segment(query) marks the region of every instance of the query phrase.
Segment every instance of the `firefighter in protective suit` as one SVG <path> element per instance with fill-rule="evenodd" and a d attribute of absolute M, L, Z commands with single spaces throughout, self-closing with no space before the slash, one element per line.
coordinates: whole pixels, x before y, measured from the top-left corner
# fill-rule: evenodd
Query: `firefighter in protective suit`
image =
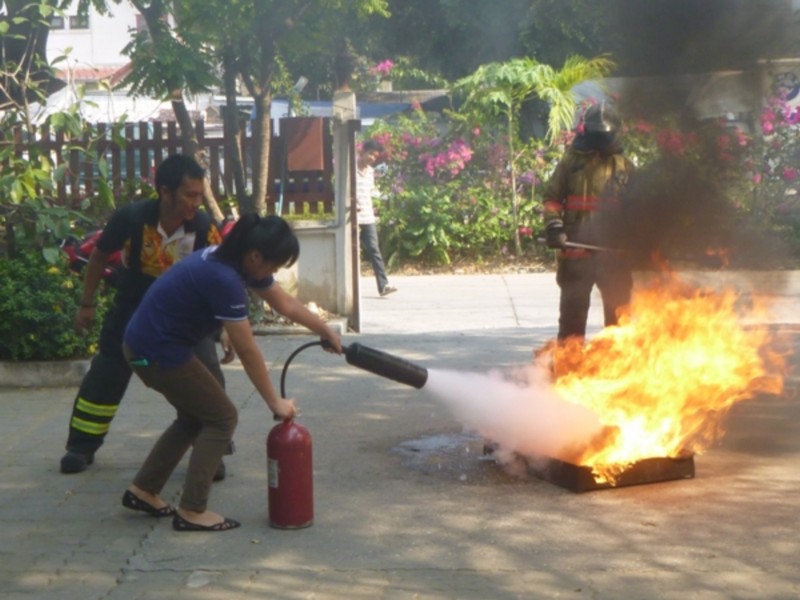
<path fill-rule="evenodd" d="M 561 289 L 558 340 L 572 337 L 584 338 L 592 288 L 597 285 L 602 295 L 605 325 L 616 325 L 619 308 L 629 303 L 633 284 L 630 266 L 624 253 L 587 250 L 565 246 L 568 241 L 588 245 L 614 245 L 608 241 L 606 225 L 614 221 L 613 214 L 619 212 L 622 193 L 633 170 L 633 165 L 623 154 L 617 136 L 621 123 L 619 116 L 609 104 L 602 102 L 587 108 L 572 144 L 556 168 L 544 191 L 544 211 L 547 247 L 557 250 L 557 283 Z"/>

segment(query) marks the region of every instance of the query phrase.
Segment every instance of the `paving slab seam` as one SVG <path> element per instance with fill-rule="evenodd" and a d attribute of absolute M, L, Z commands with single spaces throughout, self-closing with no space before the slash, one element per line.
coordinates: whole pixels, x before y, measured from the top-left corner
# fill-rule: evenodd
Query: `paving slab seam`
<path fill-rule="evenodd" d="M 501 275 L 501 280 L 505 289 L 509 305 L 511 309 L 515 324 L 518 328 L 521 325 L 519 315 L 516 309 L 513 294 L 512 294 L 508 284 L 508 280 L 505 275 Z"/>

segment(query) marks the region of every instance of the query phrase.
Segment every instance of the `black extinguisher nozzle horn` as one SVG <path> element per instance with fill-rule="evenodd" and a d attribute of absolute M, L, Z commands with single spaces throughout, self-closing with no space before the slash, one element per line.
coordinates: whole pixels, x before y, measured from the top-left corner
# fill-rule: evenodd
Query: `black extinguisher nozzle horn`
<path fill-rule="evenodd" d="M 426 384 L 428 375 L 427 369 L 401 358 L 356 342 L 345 349 L 345 357 L 347 362 L 352 365 L 397 382 L 420 389 Z"/>
<path fill-rule="evenodd" d="M 418 389 L 423 388 L 427 382 L 428 376 L 428 370 L 407 360 L 356 342 L 348 346 L 342 345 L 346 360 L 350 364 L 372 373 Z M 281 374 L 280 391 L 282 397 L 286 397 L 285 381 L 289 365 L 300 352 L 309 347 L 318 346 L 325 348 L 331 347 L 329 342 L 323 340 L 304 344 L 295 350 L 286 361 Z M 280 417 L 273 415 L 274 420 L 280 420 Z"/>

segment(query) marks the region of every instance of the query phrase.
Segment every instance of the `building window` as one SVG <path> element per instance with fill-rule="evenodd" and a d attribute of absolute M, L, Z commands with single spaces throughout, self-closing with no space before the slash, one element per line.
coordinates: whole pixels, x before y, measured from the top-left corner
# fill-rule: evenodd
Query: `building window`
<path fill-rule="evenodd" d="M 86 15 L 74 15 L 69 17 L 69 25 L 71 30 L 82 29 L 89 29 L 89 18 L 88 14 Z"/>
<path fill-rule="evenodd" d="M 57 16 L 53 15 L 50 20 L 50 30 L 63 30 L 65 27 L 65 21 L 63 16 Z"/>

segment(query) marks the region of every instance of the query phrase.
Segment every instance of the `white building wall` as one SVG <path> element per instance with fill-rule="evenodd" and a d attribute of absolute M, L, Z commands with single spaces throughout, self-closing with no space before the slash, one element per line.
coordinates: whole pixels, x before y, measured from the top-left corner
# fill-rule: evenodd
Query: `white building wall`
<path fill-rule="evenodd" d="M 64 29 L 51 29 L 48 39 L 47 58 L 50 62 L 64 54 L 67 48 L 72 48 L 68 58 L 67 67 L 72 68 L 101 67 L 118 67 L 129 63 L 128 59 L 121 52 L 131 39 L 131 31 L 136 29 L 138 11 L 127 2 L 119 5 L 113 5 L 111 14 L 101 15 L 92 8 L 89 13 L 89 29 L 70 29 L 69 16 L 77 14 L 75 5 L 66 12 Z M 61 63 L 58 68 L 65 68 Z"/>

